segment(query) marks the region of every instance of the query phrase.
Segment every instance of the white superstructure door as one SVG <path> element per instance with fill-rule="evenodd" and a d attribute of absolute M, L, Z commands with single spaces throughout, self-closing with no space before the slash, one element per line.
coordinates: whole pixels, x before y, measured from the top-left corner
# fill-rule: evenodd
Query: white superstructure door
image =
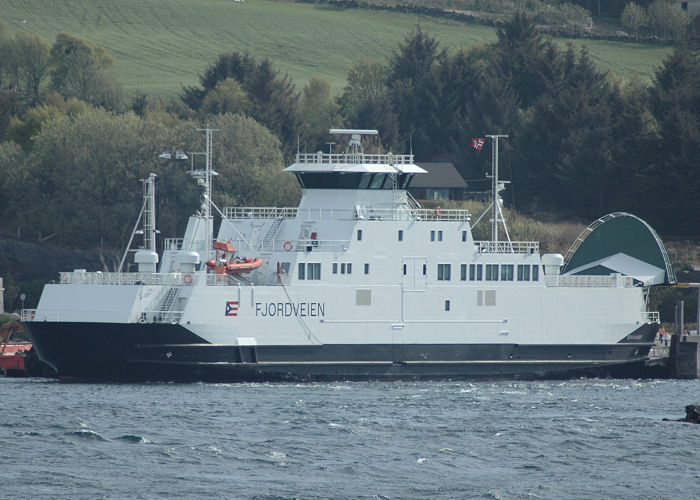
<path fill-rule="evenodd" d="M 427 258 L 423 257 L 404 257 L 402 263 L 402 275 L 404 291 L 423 291 L 426 289 L 427 281 Z"/>

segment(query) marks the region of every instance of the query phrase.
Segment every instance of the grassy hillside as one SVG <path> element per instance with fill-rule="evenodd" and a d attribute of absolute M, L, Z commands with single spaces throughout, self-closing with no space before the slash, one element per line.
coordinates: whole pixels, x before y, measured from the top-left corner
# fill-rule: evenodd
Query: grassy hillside
<path fill-rule="evenodd" d="M 221 53 L 233 50 L 247 51 L 260 58 L 267 57 L 302 86 L 313 73 L 330 80 L 336 93 L 342 88 L 348 67 L 356 60 L 365 59 L 385 60 L 418 21 L 424 29 L 439 39 L 443 47 L 454 49 L 495 40 L 495 31 L 487 27 L 384 11 L 342 10 L 330 7 L 271 0 L 247 0 L 243 3 L 221 0 L 0 0 L 0 20 L 10 32 L 21 30 L 40 35 L 52 43 L 58 32 L 64 31 L 86 37 L 104 46 L 115 59 L 114 72 L 132 96 L 138 91 L 168 97 L 176 96 L 182 86 L 196 83 L 198 74 Z M 635 75 L 647 80 L 671 49 L 645 45 L 592 41 L 585 42 L 600 69 L 610 69 L 628 79 Z"/>

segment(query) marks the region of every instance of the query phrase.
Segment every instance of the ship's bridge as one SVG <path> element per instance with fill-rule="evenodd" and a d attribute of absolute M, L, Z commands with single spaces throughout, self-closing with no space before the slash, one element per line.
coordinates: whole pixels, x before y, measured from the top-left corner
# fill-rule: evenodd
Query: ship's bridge
<path fill-rule="evenodd" d="M 350 135 L 350 140 L 345 153 L 338 154 L 332 153 L 297 153 L 295 163 L 285 169 L 285 171 L 294 173 L 303 189 L 399 190 L 405 190 L 409 185 L 414 175 L 428 172 L 414 164 L 414 155 L 396 155 L 391 153 L 365 154 L 362 145 L 362 136 L 378 135 L 378 130 L 342 129 L 331 129 L 329 133 L 335 135 Z"/>
<path fill-rule="evenodd" d="M 338 154 L 317 152 L 312 154 L 304 153 L 297 154 L 295 163 L 285 169 L 285 171 L 294 173 L 303 189 L 366 189 L 375 190 L 406 189 L 410 183 L 414 175 L 427 173 L 424 169 L 414 164 L 414 155 L 395 155 L 391 153 L 381 154 L 367 154 L 360 152 L 349 152 Z"/>

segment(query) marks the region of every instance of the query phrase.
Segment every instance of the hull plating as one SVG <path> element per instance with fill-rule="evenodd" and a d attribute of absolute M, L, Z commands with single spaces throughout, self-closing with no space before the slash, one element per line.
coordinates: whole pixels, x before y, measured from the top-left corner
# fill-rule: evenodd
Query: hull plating
<path fill-rule="evenodd" d="M 519 379 L 567 378 L 581 376 L 639 376 L 658 326 L 654 324 L 643 325 L 619 344 L 520 345 L 514 344 L 331 344 L 315 346 L 289 346 L 279 345 L 249 346 L 209 344 L 182 326 L 165 324 L 136 324 L 28 322 L 26 326 L 41 358 L 55 368 L 61 378 L 68 380 L 147 381 L 264 381 L 398 379 Z"/>

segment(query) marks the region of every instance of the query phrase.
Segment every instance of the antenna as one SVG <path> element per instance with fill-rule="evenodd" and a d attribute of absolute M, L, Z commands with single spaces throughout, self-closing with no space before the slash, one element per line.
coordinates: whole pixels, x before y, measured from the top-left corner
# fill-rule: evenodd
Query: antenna
<path fill-rule="evenodd" d="M 343 135 L 350 135 L 351 137 L 347 148 L 346 153 L 352 163 L 356 163 L 362 160 L 364 154 L 361 142 L 362 136 L 367 135 L 378 135 L 378 130 L 372 129 L 330 129 L 328 134 Z"/>

